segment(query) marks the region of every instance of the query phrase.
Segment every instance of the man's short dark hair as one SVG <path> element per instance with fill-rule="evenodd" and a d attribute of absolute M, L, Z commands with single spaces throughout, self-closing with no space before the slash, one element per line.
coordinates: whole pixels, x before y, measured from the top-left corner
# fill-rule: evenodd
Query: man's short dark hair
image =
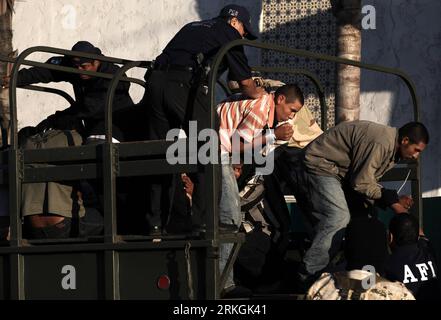
<path fill-rule="evenodd" d="M 419 223 L 416 217 L 406 213 L 401 213 L 403 214 L 398 214 L 393 217 L 390 222 L 389 226 L 389 230 L 393 237 L 394 243 L 398 246 L 402 246 L 417 243 L 419 235 Z"/>
<path fill-rule="evenodd" d="M 286 85 L 279 87 L 275 92 L 275 98 L 276 102 L 277 100 L 280 95 L 284 95 L 286 98 L 287 102 L 292 103 L 296 101 L 298 99 L 303 106 L 304 102 L 304 97 L 303 93 L 299 87 L 295 84 L 286 84 Z"/>
<path fill-rule="evenodd" d="M 399 128 L 399 141 L 401 142 L 404 137 L 408 137 L 409 139 L 410 143 L 415 144 L 422 142 L 425 144 L 429 144 L 429 134 L 427 129 L 422 123 L 418 122 L 410 122 Z"/>

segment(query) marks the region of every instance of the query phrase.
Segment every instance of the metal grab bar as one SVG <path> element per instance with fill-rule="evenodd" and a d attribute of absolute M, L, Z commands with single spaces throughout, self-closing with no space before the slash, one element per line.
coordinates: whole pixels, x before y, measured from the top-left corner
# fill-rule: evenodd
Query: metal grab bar
<path fill-rule="evenodd" d="M 268 44 L 250 41 L 251 40 L 239 39 L 231 42 L 223 46 L 219 51 L 213 61 L 211 69 L 212 71 L 209 82 L 211 97 L 214 98 L 214 87 L 213 85 L 218 75 L 218 70 L 224 56 L 231 48 L 242 45 L 257 48 L 282 52 L 298 56 L 310 58 L 354 66 L 365 69 L 384 73 L 393 74 L 401 78 L 407 86 L 410 92 L 413 104 L 414 118 L 415 121 L 419 121 L 420 117 L 420 107 L 416 92 L 415 86 L 413 82 L 407 74 L 398 69 L 385 67 L 377 65 L 365 63 L 348 59 L 340 58 L 333 56 L 311 52 L 299 49 L 294 49 L 272 44 Z M 275 72 L 276 68 L 267 67 L 268 72 Z"/>
<path fill-rule="evenodd" d="M 69 94 L 64 91 L 58 89 L 47 87 L 40 86 L 36 85 L 26 85 L 28 86 L 18 87 L 18 88 L 36 91 L 51 93 L 58 95 L 62 97 L 67 100 L 70 105 L 71 105 L 76 102 L 75 101 Z M 0 55 L 0 61 L 4 62 L 15 63 L 16 59 Z M 3 138 L 3 142 L 7 141 L 7 139 Z"/>
<path fill-rule="evenodd" d="M 412 99 L 414 119 L 416 121 L 420 121 L 420 107 L 416 92 L 415 85 L 408 75 L 400 70 L 361 62 L 327 55 L 310 52 L 305 50 L 293 49 L 272 44 L 259 43 L 244 39 L 240 39 L 231 42 L 225 45 L 218 51 L 211 64 L 211 73 L 209 77 L 208 87 L 210 103 L 210 120 L 209 122 L 212 128 L 216 123 L 215 102 L 215 87 L 219 68 L 227 52 L 234 47 L 241 46 L 246 46 L 268 50 L 272 50 L 298 56 L 354 66 L 365 69 L 395 75 L 402 79 L 409 90 Z M 418 196 L 415 207 L 421 226 L 423 221 L 423 213 L 421 187 L 421 169 L 419 159 L 416 163 L 416 180 L 412 181 L 412 192 Z M 215 183 L 216 175 L 216 171 L 213 165 L 210 165 L 207 172 L 209 185 L 208 191 L 215 195 L 219 193 L 219 186 Z M 208 225 L 217 226 L 218 220 L 218 211 L 216 207 L 210 207 L 214 214 L 211 218 Z M 289 72 L 290 69 L 269 67 L 266 67 L 261 69 L 270 72 Z M 322 127 L 323 125 L 323 119 L 328 116 L 322 113 Z M 216 195 L 210 200 L 217 201 Z"/>
<path fill-rule="evenodd" d="M 327 111 L 328 111 L 323 87 L 321 83 L 317 77 L 312 73 L 307 70 L 303 69 L 294 69 L 275 67 L 253 67 L 253 70 L 264 72 L 281 73 L 299 74 L 304 76 L 308 78 L 314 85 L 318 94 L 321 108 L 321 127 L 323 131 L 327 131 Z"/>
<path fill-rule="evenodd" d="M 18 88 L 36 91 L 51 93 L 58 95 L 62 97 L 66 100 L 67 100 L 70 105 L 74 104 L 76 102 L 75 101 L 69 94 L 64 91 L 58 89 L 40 86 L 34 85 L 29 85 L 21 87 Z"/>
<path fill-rule="evenodd" d="M 86 75 L 108 79 L 113 79 L 113 75 L 105 73 L 80 70 L 73 68 L 25 60 L 30 54 L 37 52 L 42 52 L 59 54 L 77 57 L 81 57 L 113 63 L 120 64 L 125 64 L 133 61 L 122 59 L 87 53 L 68 50 L 43 46 L 36 46 L 24 50 L 15 60 L 11 74 L 9 95 L 10 99 L 11 134 L 11 145 L 13 149 L 17 149 L 17 119 L 16 92 L 18 72 L 21 65 L 26 65 L 44 68 L 52 70 Z M 124 77 L 120 80 L 136 83 L 145 87 L 145 82 L 138 79 Z M 144 61 L 146 62 L 141 62 L 139 66 L 146 67 L 150 66 L 152 62 Z"/>

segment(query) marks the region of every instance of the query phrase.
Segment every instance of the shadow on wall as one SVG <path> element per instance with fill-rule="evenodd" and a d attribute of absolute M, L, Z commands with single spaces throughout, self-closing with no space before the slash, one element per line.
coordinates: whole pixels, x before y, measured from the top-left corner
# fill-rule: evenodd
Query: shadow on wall
<path fill-rule="evenodd" d="M 441 155 L 441 137 L 436 134 L 441 120 L 441 114 L 438 110 L 441 103 L 441 67 L 439 55 L 441 48 L 441 23 L 439 19 L 439 13 L 441 9 L 441 2 L 437 1 L 425 0 L 411 2 L 404 0 L 389 1 L 371 0 L 362 3 L 372 5 L 376 10 L 376 29 L 362 31 L 362 61 L 369 63 L 378 64 L 394 68 L 398 68 L 408 74 L 415 85 L 420 104 L 421 112 L 420 120 L 427 126 L 431 136 L 430 144 L 422 156 L 422 188 L 427 197 L 440 196 L 441 174 L 439 167 L 439 159 Z M 362 94 L 361 101 L 363 118 L 382 123 L 388 123 L 398 127 L 409 121 L 413 121 L 412 103 L 408 89 L 402 81 L 394 76 L 371 72 L 362 72 Z"/>

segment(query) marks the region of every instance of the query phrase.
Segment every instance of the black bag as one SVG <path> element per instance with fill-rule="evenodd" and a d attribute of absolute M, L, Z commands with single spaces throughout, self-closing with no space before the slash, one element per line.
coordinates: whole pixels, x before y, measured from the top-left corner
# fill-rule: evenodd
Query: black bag
<path fill-rule="evenodd" d="M 285 238 L 281 232 L 282 228 L 278 216 L 273 211 L 266 195 L 273 193 L 265 189 L 265 180 L 263 176 L 253 176 L 247 183 L 244 189 L 240 192 L 241 198 L 241 211 L 244 213 L 245 217 L 242 227 L 246 233 L 245 241 L 240 250 L 235 263 L 235 277 L 237 282 L 257 292 L 262 291 L 262 288 L 272 287 L 272 284 L 278 284 L 280 273 L 274 270 L 280 270 L 283 263 L 284 254 L 286 249 L 286 243 Z M 284 205 L 284 198 L 282 193 L 280 192 L 276 201 L 281 201 Z"/>
<path fill-rule="evenodd" d="M 257 227 L 246 234 L 245 241 L 241 248 L 238 256 L 236 260 L 235 269 L 235 275 L 240 277 L 241 273 L 249 277 L 258 277 L 262 275 L 264 266 L 266 262 L 267 258 L 267 254 L 269 253 L 271 246 L 271 240 L 270 236 Z"/>

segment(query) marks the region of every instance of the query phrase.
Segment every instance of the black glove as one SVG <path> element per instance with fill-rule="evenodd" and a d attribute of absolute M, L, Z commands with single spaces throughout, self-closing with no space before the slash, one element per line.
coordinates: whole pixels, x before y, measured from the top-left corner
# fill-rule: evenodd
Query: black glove
<path fill-rule="evenodd" d="M 51 129 L 54 129 L 55 119 L 55 115 L 50 115 L 49 117 L 39 123 L 36 127 L 36 131 L 37 133 L 41 133 Z"/>
<path fill-rule="evenodd" d="M 42 132 L 50 129 L 61 130 L 76 130 L 80 131 L 82 127 L 81 121 L 76 115 L 65 113 L 61 111 L 57 111 L 55 114 L 51 115 L 41 122 L 37 127 L 38 132 Z"/>
<path fill-rule="evenodd" d="M 74 115 L 60 112 L 61 113 L 55 113 L 54 124 L 54 129 L 65 130 L 71 130 L 78 129 L 80 124 L 81 124 L 81 120 L 76 117 L 78 116 Z"/>

